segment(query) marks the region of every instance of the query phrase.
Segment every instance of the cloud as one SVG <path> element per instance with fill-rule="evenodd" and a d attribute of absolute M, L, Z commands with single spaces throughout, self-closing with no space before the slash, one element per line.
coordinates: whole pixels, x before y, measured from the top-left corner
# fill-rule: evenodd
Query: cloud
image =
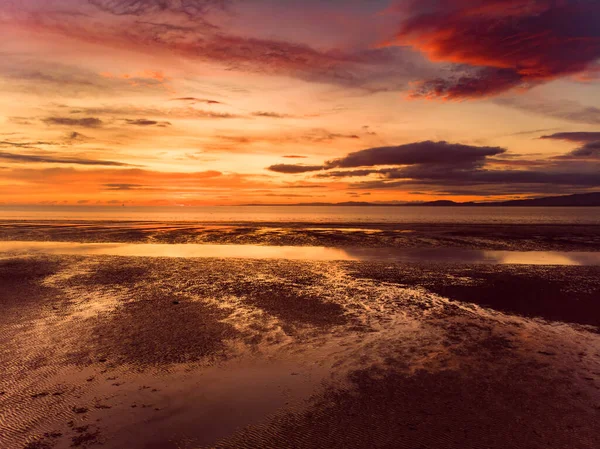
<path fill-rule="evenodd" d="M 258 111 L 259 112 L 254 112 L 253 111 L 252 116 L 258 117 L 273 118 L 290 118 L 294 117 L 294 116 L 286 114 L 282 114 L 274 112 Z"/>
<path fill-rule="evenodd" d="M 10 160 L 16 162 L 47 163 L 69 164 L 95 166 L 130 166 L 130 164 L 115 161 L 97 160 L 81 158 L 52 156 L 32 155 L 18 154 L 7 152 L 0 152 L 0 159 Z"/>
<path fill-rule="evenodd" d="M 443 141 L 436 142 L 432 141 L 424 141 L 404 145 L 373 148 L 353 152 L 342 158 L 326 162 L 325 168 L 343 168 L 364 167 L 382 165 L 405 165 L 426 164 L 475 166 L 482 164 L 486 157 L 499 155 L 506 152 L 506 149 L 498 147 L 482 147 L 450 143 Z"/>
<path fill-rule="evenodd" d="M 541 136 L 540 139 L 549 139 L 562 140 L 574 142 L 589 142 L 600 141 L 600 132 L 560 132 L 555 134 Z"/>
<path fill-rule="evenodd" d="M 483 170 L 479 169 L 472 171 L 451 171 L 446 173 L 421 171 L 404 172 L 400 171 L 392 175 L 389 179 L 400 179 L 402 180 L 389 182 L 385 180 L 369 181 L 351 185 L 355 188 L 396 188 L 400 186 L 419 185 L 433 185 L 438 187 L 461 186 L 478 186 L 482 185 L 495 186 L 499 191 L 517 185 L 521 191 L 527 190 L 530 185 L 536 184 L 577 186 L 582 187 L 593 187 L 600 186 L 600 172 L 590 173 L 531 170 Z"/>
<path fill-rule="evenodd" d="M 327 130 L 323 129 L 315 129 L 308 132 L 301 136 L 301 140 L 304 140 L 317 143 L 333 141 L 339 139 L 348 139 L 359 140 L 360 136 L 353 134 L 348 134 L 331 132 Z"/>
<path fill-rule="evenodd" d="M 322 170 L 323 168 L 322 166 L 306 165 L 282 164 L 271 165 L 271 166 L 267 167 L 267 171 L 268 170 L 279 173 L 292 174 L 296 174 L 309 172 Z"/>
<path fill-rule="evenodd" d="M 184 14 L 190 16 L 200 16 L 205 14 L 215 8 L 223 8 L 230 2 L 227 0 L 88 0 L 89 3 L 108 13 L 121 16 L 131 15 L 138 16 L 168 12 Z"/>
<path fill-rule="evenodd" d="M 106 189 L 104 190 L 115 191 L 127 191 L 144 189 L 146 186 L 140 184 L 122 183 L 109 183 L 105 184 L 102 185 Z"/>
<path fill-rule="evenodd" d="M 68 126 L 73 126 L 89 128 L 97 128 L 102 126 L 103 122 L 101 119 L 93 117 L 78 118 L 60 117 L 48 117 L 43 119 L 44 122 L 49 125 Z"/>
<path fill-rule="evenodd" d="M 516 88 L 526 88 L 570 75 L 585 73 L 600 56 L 600 29 L 597 19 L 600 15 L 600 3 L 596 1 L 580 0 L 564 0 L 560 1 L 544 0 L 425 0 L 408 2 L 401 13 L 407 18 L 402 24 L 391 44 L 409 45 L 427 55 L 431 61 L 452 63 L 459 72 L 464 70 L 465 74 L 443 78 L 425 79 L 417 85 L 411 94 L 417 97 L 438 98 L 451 100 L 486 97 Z"/>
<path fill-rule="evenodd" d="M 572 142 L 583 143 L 584 145 L 566 154 L 554 158 L 557 159 L 589 159 L 600 160 L 600 132 L 562 132 L 549 135 L 541 136 L 540 139 L 549 139 L 562 140 Z"/>
<path fill-rule="evenodd" d="M 295 159 L 299 159 L 306 158 L 306 156 L 298 155 L 284 155 L 283 158 Z"/>
<path fill-rule="evenodd" d="M 600 160 L 600 140 L 596 141 L 588 142 L 582 146 L 574 150 L 567 154 L 556 157 L 556 159 L 589 159 Z"/>
<path fill-rule="evenodd" d="M 495 95 L 523 84 L 524 82 L 522 76 L 510 69 L 485 68 L 466 74 L 460 74 L 454 77 L 430 79 L 415 83 L 408 97 L 415 99 L 431 99 L 461 100 L 467 98 L 477 98 Z"/>
<path fill-rule="evenodd" d="M 72 45 L 75 40 L 116 49 L 133 51 L 158 57 L 212 62 L 229 71 L 291 77 L 307 81 L 330 84 L 376 92 L 401 90 L 416 72 L 423 76 L 431 71 L 431 65 L 420 55 L 407 47 L 375 48 L 365 41 L 359 48 L 323 48 L 278 38 L 253 37 L 234 29 L 222 29 L 206 22 L 210 12 L 220 8 L 221 2 L 182 0 L 127 1 L 117 0 L 94 0 L 91 7 L 74 2 L 59 11 L 44 2 L 29 0 L 21 7 L 6 7 L 1 18 L 31 32 L 33 36 L 48 32 Z M 79 12 L 79 15 L 69 15 L 64 12 Z M 261 36 L 265 35 L 264 30 L 257 30 Z"/>
<path fill-rule="evenodd" d="M 171 123 L 167 121 L 163 121 L 161 122 L 153 120 L 143 119 L 125 119 L 126 123 L 130 125 L 141 126 L 155 126 L 164 127 L 171 126 Z"/>
<path fill-rule="evenodd" d="M 84 114 L 104 116 L 136 116 L 143 115 L 153 117 L 162 117 L 174 119 L 229 119 L 240 118 L 241 116 L 234 114 L 202 110 L 191 107 L 169 108 L 170 109 L 154 108 L 150 107 L 146 108 L 140 108 L 127 105 L 122 106 L 102 107 L 84 107 L 72 108 L 69 112 L 73 114 Z"/>
<path fill-rule="evenodd" d="M 564 191 L 582 191 L 600 186 L 600 155 L 600 142 L 589 142 L 562 158 L 570 160 L 559 161 L 555 158 L 535 160 L 513 160 L 504 148 L 498 147 L 466 145 L 457 143 L 423 141 L 396 146 L 372 148 L 350 153 L 345 157 L 325 162 L 323 166 L 311 166 L 282 164 L 271 166 L 269 170 L 284 173 L 296 173 L 319 172 L 314 177 L 322 179 L 333 178 L 371 178 L 350 184 L 351 188 L 366 190 L 372 189 L 425 190 L 432 192 L 452 192 L 456 194 L 502 194 L 510 192 L 523 192 L 560 193 Z M 516 165 L 519 169 L 497 167 Z M 496 156 L 505 155 L 503 159 Z M 480 193 L 474 193 L 480 188 Z"/>
<path fill-rule="evenodd" d="M 579 123 L 596 125 L 600 124 L 600 108 L 593 106 L 587 106 L 571 100 L 536 100 L 525 98 L 514 97 L 512 98 L 501 98 L 494 100 L 497 104 L 514 108 L 558 119 Z"/>
<path fill-rule="evenodd" d="M 15 147 L 20 148 L 35 149 L 37 146 L 54 145 L 56 143 L 45 141 L 19 142 L 4 141 L 0 141 L 0 146 L 7 147 Z"/>
<path fill-rule="evenodd" d="M 383 171 L 376 169 L 360 169 L 358 170 L 336 170 L 328 171 L 324 173 L 316 175 L 317 177 L 322 178 L 334 178 L 357 177 L 362 177 L 367 176 L 373 174 L 379 174 Z"/>
<path fill-rule="evenodd" d="M 214 100 L 197 98 L 195 97 L 182 97 L 178 98 L 174 98 L 170 100 L 173 101 L 181 101 L 193 103 L 202 103 L 212 105 L 219 104 L 223 104 L 222 102 Z"/>
<path fill-rule="evenodd" d="M 69 133 L 68 134 L 65 138 L 65 139 L 69 144 L 73 144 L 75 142 L 82 142 L 86 141 L 90 139 L 89 137 L 85 135 L 75 131 Z"/>

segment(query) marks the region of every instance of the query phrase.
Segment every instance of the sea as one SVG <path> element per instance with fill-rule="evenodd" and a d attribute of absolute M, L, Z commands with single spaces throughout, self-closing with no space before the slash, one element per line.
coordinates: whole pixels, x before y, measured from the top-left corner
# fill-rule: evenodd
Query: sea
<path fill-rule="evenodd" d="M 363 206 L 203 206 L 199 207 L 169 206 L 142 207 L 132 206 L 0 206 L 0 220 L 55 221 L 114 221 L 161 222 L 234 223 L 357 223 L 361 224 L 376 223 L 392 224 L 397 223 L 512 224 L 575 224 L 600 225 L 600 207 L 467 207 Z"/>

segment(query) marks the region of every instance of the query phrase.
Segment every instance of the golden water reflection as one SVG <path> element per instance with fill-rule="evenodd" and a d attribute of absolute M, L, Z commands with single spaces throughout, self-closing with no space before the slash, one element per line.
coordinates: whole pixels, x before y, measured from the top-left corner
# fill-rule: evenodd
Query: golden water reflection
<path fill-rule="evenodd" d="M 7 241 L 0 243 L 0 253 L 7 255 L 24 254 L 92 255 L 130 256 L 141 257 L 208 258 L 275 259 L 327 261 L 392 261 L 408 263 L 497 264 L 540 265 L 600 265 L 600 252 L 506 251 L 492 251 L 458 248 L 345 248 L 306 246 L 219 245 L 207 244 L 151 244 L 105 243 L 43 242 L 29 242 Z"/>

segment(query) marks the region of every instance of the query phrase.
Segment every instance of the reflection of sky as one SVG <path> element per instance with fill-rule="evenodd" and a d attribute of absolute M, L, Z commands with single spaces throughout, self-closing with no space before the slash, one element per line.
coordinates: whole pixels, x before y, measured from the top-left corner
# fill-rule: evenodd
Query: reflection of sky
<path fill-rule="evenodd" d="M 345 260 L 368 261 L 386 260 L 407 263 L 483 264 L 552 265 L 600 265 L 600 252 L 503 251 L 491 251 L 451 248 L 339 248 L 308 246 L 217 245 L 203 244 L 148 244 L 41 242 L 0 242 L 0 253 L 7 255 L 24 254 L 103 255 L 145 257 L 206 258 L 276 259 L 297 260 Z"/>

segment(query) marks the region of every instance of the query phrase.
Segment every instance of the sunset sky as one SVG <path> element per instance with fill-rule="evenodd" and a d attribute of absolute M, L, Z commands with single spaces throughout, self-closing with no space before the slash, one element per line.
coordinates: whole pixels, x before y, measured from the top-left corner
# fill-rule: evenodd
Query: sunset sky
<path fill-rule="evenodd" d="M 364 201 L 483 200 L 588 192 L 600 188 L 600 1 L 596 0 L 144 0 L 0 0 L 0 202 L 5 204 L 180 205 Z"/>

